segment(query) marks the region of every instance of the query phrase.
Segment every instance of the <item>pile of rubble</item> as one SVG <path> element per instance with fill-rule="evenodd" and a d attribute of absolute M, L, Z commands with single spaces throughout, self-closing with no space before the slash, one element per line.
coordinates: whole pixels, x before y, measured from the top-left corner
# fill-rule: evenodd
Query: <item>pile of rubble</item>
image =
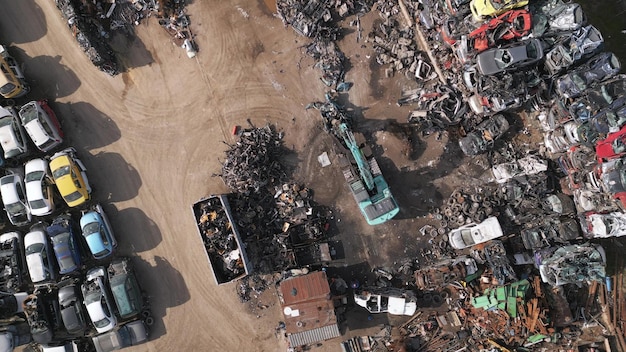
<path fill-rule="evenodd" d="M 70 30 L 83 50 L 94 65 L 107 74 L 114 76 L 122 70 L 113 50 L 108 42 L 113 32 L 120 31 L 127 35 L 133 35 L 133 27 L 139 24 L 142 19 L 155 15 L 159 19 L 159 23 L 172 37 L 175 44 L 185 49 L 189 57 L 194 57 L 197 50 L 190 27 L 189 17 L 185 13 L 185 0 L 115 0 L 111 1 L 101 0 L 88 1 L 76 0 L 55 0 L 57 7 L 67 21 Z"/>
<path fill-rule="evenodd" d="M 287 177 L 285 168 L 281 163 L 281 157 L 288 153 L 282 142 L 282 132 L 278 132 L 270 124 L 262 128 L 257 128 L 253 127 L 240 132 L 237 142 L 226 151 L 226 158 L 222 164 L 222 170 L 221 177 L 226 185 L 235 192 L 246 194 L 257 192 L 266 187 L 272 187 L 285 181 Z"/>
<path fill-rule="evenodd" d="M 253 127 L 239 131 L 237 142 L 226 151 L 227 158 L 223 163 L 221 177 L 233 192 L 229 197 L 232 213 L 253 266 L 256 273 L 268 274 L 282 271 L 300 266 L 319 264 L 324 260 L 315 257 L 315 252 L 320 250 L 320 244 L 327 236 L 330 211 L 314 202 L 312 190 L 297 184 L 287 182 L 289 175 L 281 162 L 287 151 L 282 142 L 282 133 L 276 131 L 272 125 L 259 128 Z"/>

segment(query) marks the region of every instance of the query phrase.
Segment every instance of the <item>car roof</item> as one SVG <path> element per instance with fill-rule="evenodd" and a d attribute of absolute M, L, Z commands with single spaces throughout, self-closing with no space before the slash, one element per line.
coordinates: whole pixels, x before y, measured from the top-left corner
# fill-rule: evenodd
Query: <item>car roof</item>
<path fill-rule="evenodd" d="M 45 130 L 42 125 L 40 119 L 35 119 L 23 125 L 25 129 L 29 135 L 36 146 L 40 146 L 51 138 Z"/>
<path fill-rule="evenodd" d="M 19 145 L 18 145 L 16 136 L 15 134 L 16 132 L 13 127 L 12 123 L 5 125 L 0 127 L 0 141 L 6 157 L 7 153 L 14 150 L 19 149 Z M 15 117 L 12 115 L 8 115 L 1 118 L 0 119 L 1 120 L 8 118 L 15 120 Z"/>
<path fill-rule="evenodd" d="M 8 175 L 0 178 L 0 191 L 2 200 L 5 205 L 15 203 L 21 201 L 18 196 L 16 186 L 17 181 L 18 183 L 19 176 L 14 174 Z"/>
<path fill-rule="evenodd" d="M 107 249 L 102 241 L 100 236 L 98 231 L 98 233 L 94 233 L 90 235 L 85 238 L 88 245 L 92 253 L 92 254 L 99 253 Z"/>
<path fill-rule="evenodd" d="M 87 310 L 92 321 L 97 321 L 106 318 L 108 318 L 105 313 L 103 309 L 101 300 L 97 300 L 97 301 L 91 303 L 87 305 L 86 306 Z"/>

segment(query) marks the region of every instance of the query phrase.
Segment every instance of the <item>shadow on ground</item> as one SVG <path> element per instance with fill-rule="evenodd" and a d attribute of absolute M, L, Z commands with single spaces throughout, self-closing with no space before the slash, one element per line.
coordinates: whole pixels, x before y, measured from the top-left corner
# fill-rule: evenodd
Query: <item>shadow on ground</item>
<path fill-rule="evenodd" d="M 183 278 L 179 270 L 174 267 L 168 260 L 157 255 L 154 259 L 154 264 L 148 262 L 138 257 L 134 258 L 139 283 L 149 298 L 154 323 L 150 328 L 150 339 L 156 339 L 166 334 L 166 329 L 163 319 L 166 315 L 169 308 L 176 307 L 190 300 L 190 294 Z"/>
<path fill-rule="evenodd" d="M 121 244 L 118 249 L 121 254 L 128 255 L 134 253 L 147 251 L 155 248 L 162 240 L 162 235 L 156 223 L 150 218 L 139 208 L 126 208 L 121 210 L 113 209 L 115 207 L 111 205 L 106 207 L 106 211 L 114 231 L 118 228 L 125 228 L 124 233 L 115 232 L 118 234 L 117 239 Z"/>
<path fill-rule="evenodd" d="M 56 113 L 66 137 L 66 145 L 81 145 L 87 150 L 98 149 L 107 146 L 120 139 L 121 132 L 116 123 L 107 115 L 90 104 L 85 102 L 69 103 L 50 103 L 52 108 Z"/>
<path fill-rule="evenodd" d="M 100 152 L 92 157 L 84 160 L 90 182 L 99 186 L 94 191 L 94 199 L 109 202 L 118 202 L 130 200 L 136 197 L 142 185 L 142 181 L 140 176 L 136 169 L 131 165 L 118 153 Z M 94 170 L 90 173 L 89 174 L 89 170 Z"/>

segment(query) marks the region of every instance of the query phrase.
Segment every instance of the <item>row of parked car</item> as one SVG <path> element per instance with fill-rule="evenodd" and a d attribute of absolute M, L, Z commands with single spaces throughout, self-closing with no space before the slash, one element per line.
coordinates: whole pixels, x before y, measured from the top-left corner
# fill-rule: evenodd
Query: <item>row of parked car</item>
<path fill-rule="evenodd" d="M 0 106 L 0 165 L 5 173 L 0 179 L 0 195 L 12 229 L 0 236 L 0 264 L 6 268 L 0 278 L 1 299 L 10 308 L 2 311 L 7 319 L 15 315 L 26 315 L 30 336 L 20 335 L 13 325 L 3 326 L 4 333 L 0 332 L 0 352 L 12 351 L 14 346 L 27 343 L 31 340 L 38 345 L 28 345 L 38 351 L 89 351 L 106 352 L 137 344 L 147 340 L 149 327 L 153 321 L 147 302 L 135 275 L 131 259 L 126 257 L 117 258 L 113 255 L 118 242 L 102 206 L 92 203 L 92 190 L 83 164 L 72 147 L 62 148 L 64 134 L 57 116 L 45 100 L 30 101 L 19 107 L 11 100 Z M 20 98 L 29 92 L 21 67 L 9 54 L 5 46 L 0 46 L 0 95 L 5 98 Z"/>

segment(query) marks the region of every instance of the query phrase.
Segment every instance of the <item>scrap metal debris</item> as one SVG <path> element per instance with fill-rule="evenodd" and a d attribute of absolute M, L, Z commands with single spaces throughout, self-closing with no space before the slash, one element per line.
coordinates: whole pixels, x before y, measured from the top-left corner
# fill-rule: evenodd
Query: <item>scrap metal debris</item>
<path fill-rule="evenodd" d="M 265 187 L 272 187 L 285 181 L 287 177 L 286 171 L 281 161 L 287 151 L 283 144 L 282 133 L 277 131 L 270 125 L 260 128 L 255 128 L 251 124 L 252 128 L 244 130 L 240 133 L 238 141 L 226 151 L 226 158 L 222 165 L 222 171 L 220 175 L 226 185 L 235 192 L 246 194 L 253 192 L 258 192 Z"/>
<path fill-rule="evenodd" d="M 159 19 L 159 23 L 172 37 L 175 44 L 186 50 L 189 57 L 193 57 L 198 49 L 191 32 L 189 16 L 185 14 L 185 0 L 96 0 L 92 1 L 78 0 L 55 0 L 57 6 L 66 20 L 71 32 L 93 64 L 102 71 L 112 76 L 116 75 L 123 70 L 118 61 L 116 55 L 109 42 L 114 32 L 120 32 L 126 35 L 133 35 L 133 27 L 139 25 L 140 21 L 153 15 Z"/>

